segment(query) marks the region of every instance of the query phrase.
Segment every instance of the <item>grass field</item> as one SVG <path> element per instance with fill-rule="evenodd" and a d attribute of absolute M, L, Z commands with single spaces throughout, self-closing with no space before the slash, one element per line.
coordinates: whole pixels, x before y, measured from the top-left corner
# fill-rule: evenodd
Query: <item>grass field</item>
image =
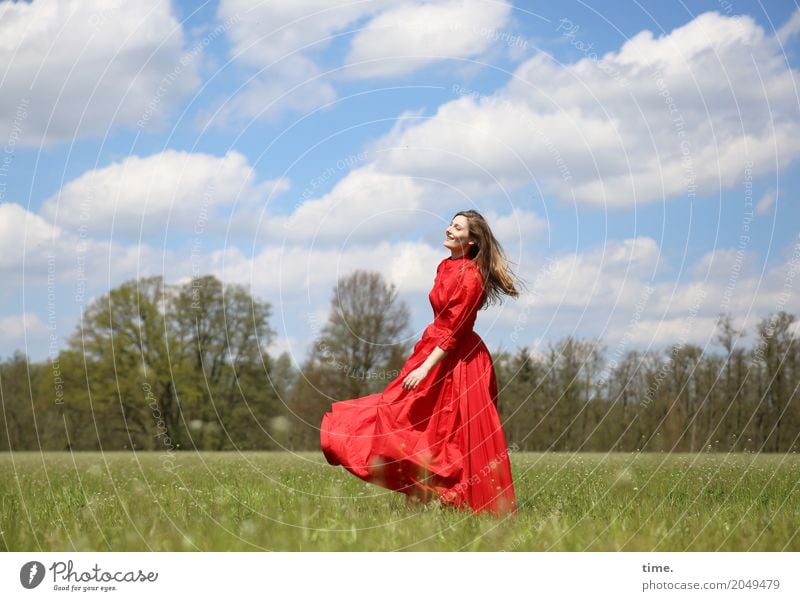
<path fill-rule="evenodd" d="M 404 496 L 363 482 L 340 468 L 328 466 L 320 453 L 185 453 L 167 455 L 119 453 L 20 453 L 0 455 L 0 544 L 5 551 L 195 551 L 262 550 L 295 551 L 439 550 L 444 551 L 800 551 L 800 459 L 797 455 L 651 454 L 618 454 L 512 453 L 511 458 L 520 512 L 514 519 L 499 519 L 430 506 L 407 510 Z"/>

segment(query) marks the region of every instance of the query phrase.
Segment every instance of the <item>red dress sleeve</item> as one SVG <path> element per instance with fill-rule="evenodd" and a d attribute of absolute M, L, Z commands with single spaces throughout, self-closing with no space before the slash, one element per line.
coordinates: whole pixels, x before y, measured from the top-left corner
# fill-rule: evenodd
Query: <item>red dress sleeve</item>
<path fill-rule="evenodd" d="M 453 280 L 449 285 L 452 295 L 448 300 L 446 305 L 437 317 L 436 322 L 442 333 L 439 337 L 437 344 L 442 350 L 449 351 L 457 346 L 464 334 L 472 330 L 476 319 L 478 309 L 481 305 L 484 292 L 482 279 L 477 268 L 468 268 L 453 274 Z"/>

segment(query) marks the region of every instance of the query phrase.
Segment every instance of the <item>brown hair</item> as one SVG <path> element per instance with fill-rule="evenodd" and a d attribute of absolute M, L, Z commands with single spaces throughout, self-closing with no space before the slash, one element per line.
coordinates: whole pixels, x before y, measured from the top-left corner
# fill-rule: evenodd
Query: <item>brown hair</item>
<path fill-rule="evenodd" d="M 475 242 L 467 248 L 468 257 L 475 262 L 483 279 L 486 296 L 481 308 L 499 301 L 503 294 L 514 297 L 518 297 L 519 293 L 513 281 L 519 279 L 508 266 L 508 260 L 501 245 L 494 236 L 484 217 L 477 211 L 471 209 L 457 212 L 453 217 L 461 215 L 467 218 L 470 240 Z"/>

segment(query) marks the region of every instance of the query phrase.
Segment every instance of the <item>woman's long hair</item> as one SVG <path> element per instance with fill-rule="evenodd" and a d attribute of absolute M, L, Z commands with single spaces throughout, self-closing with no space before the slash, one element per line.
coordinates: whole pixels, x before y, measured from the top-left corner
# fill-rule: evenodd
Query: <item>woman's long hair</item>
<path fill-rule="evenodd" d="M 508 265 L 508 260 L 501 244 L 497 241 L 484 217 L 477 211 L 471 209 L 457 212 L 453 217 L 461 215 L 467 218 L 470 238 L 474 243 L 468 247 L 468 257 L 475 262 L 483 279 L 486 296 L 481 308 L 499 301 L 503 294 L 514 297 L 519 297 L 519 292 L 515 285 L 515 280 L 519 280 Z"/>

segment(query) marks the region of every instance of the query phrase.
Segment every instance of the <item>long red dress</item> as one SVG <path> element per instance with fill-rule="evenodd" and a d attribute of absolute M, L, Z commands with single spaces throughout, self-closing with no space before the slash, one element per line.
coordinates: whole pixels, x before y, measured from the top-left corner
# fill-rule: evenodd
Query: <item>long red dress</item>
<path fill-rule="evenodd" d="M 383 392 L 355 399 L 334 402 L 322 420 L 320 428 L 321 448 L 329 464 L 342 466 L 363 480 L 426 501 L 437 498 L 440 503 L 479 513 L 516 514 L 517 508 L 506 441 L 497 410 L 497 386 L 491 354 L 473 327 L 484 293 L 481 276 L 475 263 L 464 255 L 441 260 L 429 299 L 434 312 L 434 321 L 427 326 L 397 377 L 388 384 Z M 448 353 L 413 390 L 403 390 L 402 383 L 409 372 L 420 366 L 437 345 Z"/>

